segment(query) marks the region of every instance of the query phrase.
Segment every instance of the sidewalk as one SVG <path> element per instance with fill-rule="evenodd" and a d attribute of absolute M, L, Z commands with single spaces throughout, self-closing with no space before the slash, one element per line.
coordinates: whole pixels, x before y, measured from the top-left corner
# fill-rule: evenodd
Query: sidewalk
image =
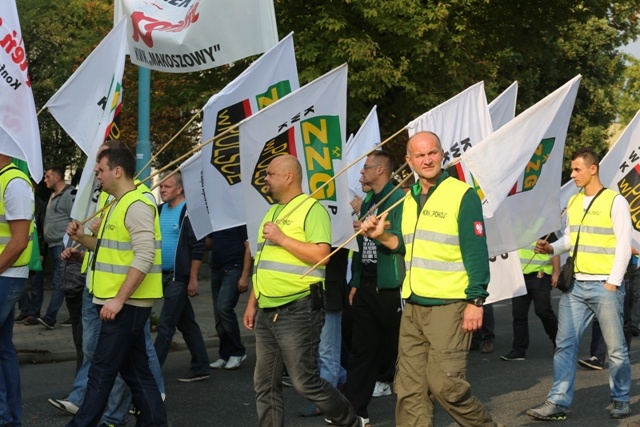
<path fill-rule="evenodd" d="M 73 343 L 71 328 L 62 326 L 58 322 L 53 330 L 48 330 L 41 325 L 27 326 L 17 322 L 14 327 L 14 343 L 19 359 L 20 364 L 27 364 L 46 363 L 75 360 L 76 355 Z M 206 347 L 210 349 L 209 356 L 212 362 L 217 359 L 218 340 L 213 313 L 213 306 L 211 298 L 210 275 L 208 266 L 204 266 L 201 270 L 197 297 L 190 299 L 198 322 L 203 334 Z M 242 319 L 248 298 L 248 291 L 241 295 L 236 308 L 241 334 L 245 344 L 254 341 L 253 333 L 242 326 Z M 179 351 L 186 350 L 186 346 L 181 334 L 177 329 L 173 339 L 172 351 Z M 68 312 L 64 303 L 57 316 L 57 321 L 61 322 L 68 318 Z M 45 290 L 43 306 L 41 312 L 45 312 L 52 294 L 52 290 Z M 154 306 L 151 316 L 159 316 L 163 301 L 159 299 Z M 152 340 L 155 340 L 156 333 L 152 331 Z"/>

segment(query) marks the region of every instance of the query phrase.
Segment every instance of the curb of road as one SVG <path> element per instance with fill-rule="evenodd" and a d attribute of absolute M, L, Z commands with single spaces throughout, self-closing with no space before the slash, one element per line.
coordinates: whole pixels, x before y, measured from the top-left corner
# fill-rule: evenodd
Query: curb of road
<path fill-rule="evenodd" d="M 72 361 L 76 359 L 75 347 L 70 350 L 52 352 L 48 350 L 26 350 L 16 349 L 19 362 L 20 365 L 54 363 Z M 176 337 L 172 343 L 170 352 L 178 352 L 188 350 L 186 344 L 178 331 Z M 205 337 L 204 342 L 207 349 L 217 349 L 219 344 L 219 337 Z M 255 343 L 255 338 L 252 333 L 242 334 L 242 340 L 245 345 L 249 345 Z"/>

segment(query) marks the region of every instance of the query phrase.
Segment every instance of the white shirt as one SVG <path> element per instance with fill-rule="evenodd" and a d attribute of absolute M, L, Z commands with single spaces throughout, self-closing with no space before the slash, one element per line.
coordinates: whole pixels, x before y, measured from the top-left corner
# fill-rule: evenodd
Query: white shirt
<path fill-rule="evenodd" d="M 613 226 L 613 231 L 616 238 L 616 245 L 613 266 L 610 275 L 593 275 L 582 273 L 576 273 L 574 277 L 578 280 L 591 281 L 605 281 L 610 284 L 620 286 L 624 277 L 631 254 L 631 239 L 632 225 L 629 205 L 625 198 L 618 194 L 614 199 L 611 212 L 611 218 Z M 551 244 L 554 249 L 554 256 L 571 250 L 571 254 L 573 254 L 573 247 L 571 246 L 570 229 L 569 221 L 567 221 L 563 237 L 557 241 Z M 587 209 L 594 196 L 585 196 L 584 199 L 583 211 Z"/>

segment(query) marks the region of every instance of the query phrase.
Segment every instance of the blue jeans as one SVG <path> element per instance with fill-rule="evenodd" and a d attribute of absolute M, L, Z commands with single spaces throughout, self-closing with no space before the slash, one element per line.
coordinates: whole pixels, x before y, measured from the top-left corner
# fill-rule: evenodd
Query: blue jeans
<path fill-rule="evenodd" d="M 17 427 L 21 426 L 22 413 L 21 408 L 21 398 L 19 364 L 13 341 L 13 331 L 15 312 L 15 306 L 24 291 L 28 279 L 22 278 L 0 277 L 0 425 L 9 424 Z"/>
<path fill-rule="evenodd" d="M 83 404 L 68 426 L 93 426 L 99 423 L 118 373 L 120 374 L 131 390 L 134 404 L 141 412 L 136 426 L 167 426 L 166 410 L 156 382 L 150 369 L 145 340 L 145 331 L 152 307 L 136 307 L 125 304 L 113 321 L 102 321 L 98 340 L 89 371 L 87 387 Z M 96 306 L 96 310 L 100 310 L 102 306 Z"/>
<path fill-rule="evenodd" d="M 86 287 L 83 292 L 82 318 L 83 330 L 83 350 L 84 358 L 81 366 L 75 377 L 71 392 L 67 399 L 80 408 L 84 400 L 88 379 L 88 375 L 100 332 L 101 322 L 92 297 Z M 122 378 L 118 376 L 108 400 L 107 408 L 103 415 L 103 419 L 107 424 L 126 425 L 129 416 L 130 394 Z M 150 337 L 148 321 L 145 330 L 145 339 L 149 360 L 149 364 L 161 394 L 165 392 L 160 366 Z"/>
<path fill-rule="evenodd" d="M 326 381 L 320 378 L 318 368 L 318 347 L 323 320 L 323 312 L 319 310 L 312 310 L 310 298 L 305 297 L 276 309 L 260 309 L 257 314 L 255 330 L 257 359 L 254 374 L 254 386 L 256 393 L 256 403 L 259 421 L 259 426 L 284 426 L 284 405 L 281 376 L 285 365 L 295 390 L 318 407 L 326 418 L 341 426 L 354 426 L 358 423 L 353 409 L 344 396 Z"/>
<path fill-rule="evenodd" d="M 21 298 L 18 304 L 20 310 L 20 314 L 37 318 L 42 314 L 40 312 L 43 301 L 44 291 L 44 275 L 42 270 L 37 272 L 30 272 L 30 276 L 28 280 L 28 288 Z"/>
<path fill-rule="evenodd" d="M 240 294 L 237 288 L 238 283 L 242 270 L 241 266 L 237 265 L 228 270 L 219 270 L 211 269 L 211 286 L 215 323 L 216 330 L 219 338 L 219 355 L 221 359 L 228 360 L 230 356 L 244 356 L 246 351 L 241 339 L 238 322 L 235 310 Z"/>
<path fill-rule="evenodd" d="M 51 258 L 54 266 L 53 273 L 53 292 L 44 318 L 48 323 L 52 325 L 56 323 L 57 314 L 64 300 L 64 295 L 60 288 L 61 268 L 62 268 L 60 256 L 64 248 L 64 245 L 58 245 L 49 248 L 49 255 Z"/>
<path fill-rule="evenodd" d="M 599 322 L 603 333 L 608 351 L 611 397 L 613 401 L 629 402 L 631 379 L 630 365 L 627 348 L 623 332 L 623 303 L 625 292 L 624 286 L 620 286 L 616 292 L 605 290 L 603 281 L 579 281 L 574 279 L 573 286 L 569 292 L 563 293 L 560 299 L 558 317 L 558 331 L 556 339 L 556 350 L 554 356 L 554 383 L 547 400 L 565 407 L 570 407 L 573 399 L 575 380 L 577 356 L 580 340 L 585 329 L 595 315 Z"/>
<path fill-rule="evenodd" d="M 187 284 L 171 280 L 173 275 L 163 274 L 163 286 L 164 300 L 159 319 L 158 332 L 154 345 L 160 365 L 163 365 L 167 357 L 176 328 L 181 332 L 191 355 L 191 364 L 190 371 L 195 374 L 209 374 L 210 370 L 208 357 L 202 333 L 198 324 L 195 319 L 195 315 L 187 291 Z"/>
<path fill-rule="evenodd" d="M 319 350 L 319 369 L 320 377 L 329 382 L 332 386 L 337 387 L 346 381 L 346 371 L 342 366 L 340 362 L 341 358 L 342 328 L 342 310 L 337 311 L 325 311 L 325 318 L 320 337 Z"/>

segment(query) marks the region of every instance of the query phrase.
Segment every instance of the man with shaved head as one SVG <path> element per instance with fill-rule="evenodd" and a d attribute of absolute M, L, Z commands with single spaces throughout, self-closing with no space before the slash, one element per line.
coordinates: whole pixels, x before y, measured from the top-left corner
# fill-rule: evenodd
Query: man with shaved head
<path fill-rule="evenodd" d="M 482 328 L 484 299 L 489 295 L 486 290 L 490 278 L 488 253 L 480 199 L 469 185 L 450 176 L 442 167 L 444 153 L 438 136 L 431 132 L 418 132 L 408 140 L 406 160 L 419 178 L 403 204 L 401 229 L 405 247 L 406 274 L 402 287 L 402 297 L 406 302 L 400 325 L 397 367 L 394 389 L 397 395 L 396 426 L 434 426 L 434 400 L 438 402 L 457 423 L 464 426 L 493 427 L 495 423 L 486 408 L 472 393 L 466 378 L 467 356 L 473 332 Z M 386 213 L 379 220 L 372 215 L 360 225 L 367 237 L 373 238 L 392 251 L 402 244 L 399 237 L 385 229 Z"/>
<path fill-rule="evenodd" d="M 284 426 L 284 415 L 281 373 L 285 365 L 296 391 L 317 406 L 332 424 L 343 426 L 363 426 L 363 420 L 358 418 L 346 398 L 330 384 L 319 377 L 318 360 L 318 349 L 323 320 L 323 290 L 326 260 L 303 278 L 301 276 L 330 253 L 331 231 L 329 215 L 322 205 L 302 192 L 302 169 L 296 157 L 284 155 L 273 159 L 266 170 L 265 188 L 268 195 L 277 201 L 266 214 L 259 229 L 258 248 L 254 262 L 253 287 L 243 319 L 244 327 L 255 331 L 257 358 L 254 377 L 259 426 Z"/>

